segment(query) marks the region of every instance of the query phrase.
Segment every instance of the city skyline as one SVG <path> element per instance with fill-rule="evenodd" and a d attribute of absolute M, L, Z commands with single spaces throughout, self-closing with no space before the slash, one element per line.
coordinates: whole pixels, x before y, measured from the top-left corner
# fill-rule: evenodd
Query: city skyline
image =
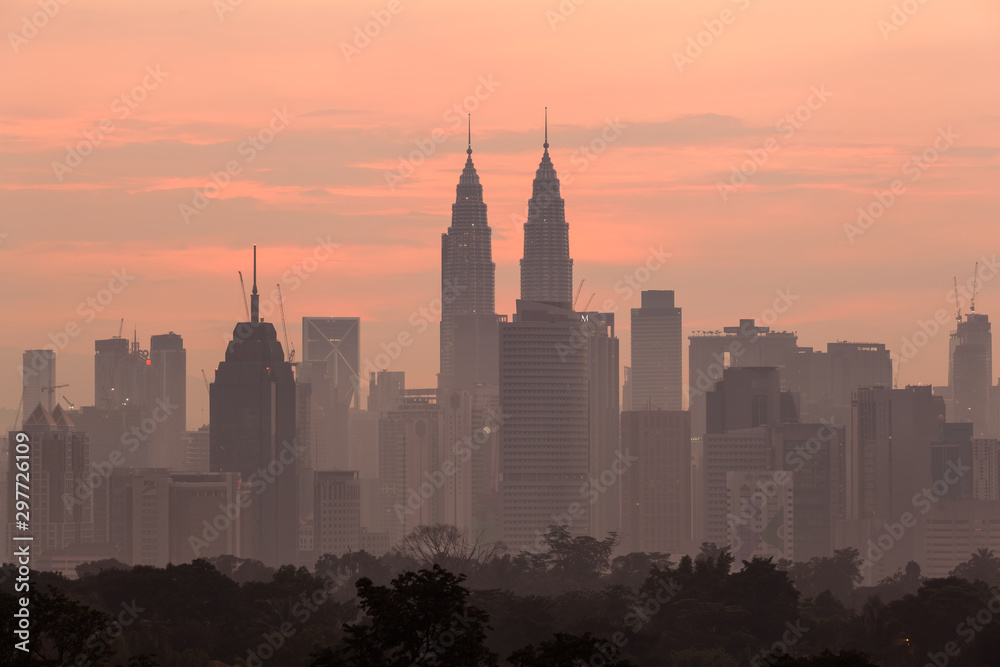
<path fill-rule="evenodd" d="M 953 319 L 952 276 L 967 284 L 997 206 L 989 175 L 998 165 L 995 91 L 967 82 L 987 79 L 998 48 L 987 39 L 998 9 L 970 1 L 958 11 L 927 5 L 890 30 L 892 3 L 845 3 L 834 9 L 730 2 L 735 21 L 686 55 L 689 43 L 719 17 L 720 7 L 700 2 L 674 9 L 643 3 L 644 19 L 590 2 L 563 16 L 557 4 L 513 3 L 501 13 L 428 3 L 403 9 L 357 54 L 347 48 L 380 7 L 294 3 L 295 13 L 242 4 L 220 14 L 210 3 L 180 2 L 176 14 L 153 8 L 123 36 L 102 19 L 118 4 L 104 1 L 81 9 L 68 4 L 32 37 L 0 54 L 14 97 L 32 103 L 5 105 L 4 134 L 18 139 L 0 161 L 0 203 L 9 217 L 0 248 L 8 252 L 2 275 L 8 283 L 30 285 L 8 297 L 0 360 L 13 376 L 0 390 L 0 406 L 13 412 L 20 398 L 16 373 L 24 350 L 42 347 L 72 322 L 81 330 L 58 354 L 60 391 L 76 404 L 90 404 L 92 341 L 113 336 L 122 317 L 144 337 L 173 330 L 183 336 L 188 352 L 189 427 L 207 422 L 207 400 L 199 370 L 213 371 L 243 307 L 235 274 L 252 242 L 262 246 L 262 295 L 281 279 L 290 336 L 299 341 L 302 316 L 355 316 L 363 319 L 362 360 L 372 358 L 403 331 L 415 335 L 389 369 L 409 372 L 413 386 L 434 386 L 438 319 L 420 314 L 440 295 L 438 235 L 446 229 L 470 111 L 475 117 L 477 169 L 489 199 L 499 314 L 513 314 L 530 175 L 537 166 L 543 107 L 550 107 L 550 153 L 559 171 L 573 237 L 574 285 L 586 278 L 581 299 L 617 300 L 623 361 L 628 358 L 628 309 L 638 306 L 638 289 L 628 300 L 614 286 L 644 265 L 653 247 L 671 258 L 641 289 L 673 289 L 685 314 L 684 334 L 762 315 L 785 289 L 799 298 L 770 327 L 798 331 L 801 344 L 818 347 L 835 340 L 881 341 L 895 354 L 942 309 Z M 900 382 L 946 383 L 948 336 L 939 332 L 904 365 Z M 412 88 L 410 64 L 395 68 L 428 34 L 468 57 L 455 62 L 430 53 L 413 64 L 441 66 L 448 74 Z M 212 60 L 212 44 L 247 55 L 252 63 L 277 56 L 277 71 L 302 71 L 308 84 L 263 70 L 254 77 L 233 76 L 228 62 Z M 180 209 L 235 157 L 242 169 L 222 195 L 186 221 Z M 907 191 L 859 237 L 844 231 L 899 177 Z M 69 174 L 54 169 L 105 117 L 114 127 Z M 62 65 L 68 52 L 101 64 L 103 75 L 81 88 Z M 123 269 L 132 278 L 89 323 L 86 304 Z M 762 150 L 771 138 L 780 148 L 731 192 L 732 169 Z M 507 59 L 492 41 L 516 23 L 526 36 L 521 57 Z M 244 138 L 270 126 L 273 138 L 249 165 L 238 151 Z M 182 53 L 166 41 L 182 19 L 202 42 Z M 14 35 L 36 4 L 15 2 L 2 17 Z M 130 52 L 125 60 L 80 46 L 84 34 Z M 981 279 L 977 311 L 997 313 L 995 287 Z M 204 77 L 228 77 L 232 102 L 207 91 Z M 399 162 L 421 145 L 432 147 L 407 177 Z M 610 48 L 591 53 L 587 37 L 601 25 Z M 914 182 L 912 157 L 927 152 L 934 159 Z M 570 55 L 573 67 L 541 56 L 554 45 Z M 780 237 L 783 263 L 752 261 L 771 252 Z M 266 25 L 269 37 L 249 45 L 242 36 Z M 302 50 L 284 50 L 284 36 L 294 27 Z M 386 90 L 365 85 L 374 72 L 386 72 Z M 614 32 L 626 25 L 637 34 L 626 46 Z M 804 39 L 819 53 L 797 62 Z M 328 93 L 316 80 L 336 80 L 337 90 Z M 409 89 L 411 104 L 389 103 Z"/>

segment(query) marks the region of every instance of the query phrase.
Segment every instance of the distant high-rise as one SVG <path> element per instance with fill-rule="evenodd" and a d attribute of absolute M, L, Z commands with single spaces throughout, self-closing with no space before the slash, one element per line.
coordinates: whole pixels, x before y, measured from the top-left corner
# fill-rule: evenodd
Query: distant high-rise
<path fill-rule="evenodd" d="M 769 327 L 756 325 L 754 319 L 741 319 L 738 326 L 725 327 L 722 332 L 696 332 L 689 337 L 689 383 L 692 438 L 700 439 L 706 429 L 706 394 L 722 376 L 726 367 L 766 366 L 776 367 L 780 370 L 782 379 L 790 388 L 797 386 L 797 370 L 801 357 L 795 333 L 771 331 Z"/>
<path fill-rule="evenodd" d="M 30 459 L 32 553 L 37 556 L 48 550 L 61 550 L 71 545 L 94 542 L 93 494 L 79 491 L 87 488 L 88 475 L 92 475 L 88 437 L 74 423 L 58 404 L 51 413 L 39 404 L 35 408 L 24 421 L 22 430 L 30 436 L 30 445 L 27 449 Z M 17 473 L 16 456 L 25 454 L 16 450 L 19 440 L 18 432 L 8 433 L 7 487 L 10 500 L 6 504 L 7 534 L 12 535 L 20 534 L 15 530 L 16 508 L 13 500 Z M 11 542 L 4 556 L 14 562 L 13 552 L 18 542 Z"/>
<path fill-rule="evenodd" d="M 953 410 L 952 421 L 974 423 L 974 437 L 986 437 L 992 427 L 989 413 L 992 378 L 992 339 L 990 322 L 987 315 L 979 313 L 967 313 L 965 322 L 959 322 L 956 330 L 952 335 L 951 346 L 952 354 L 949 366 L 953 380 Z"/>
<path fill-rule="evenodd" d="M 570 257 L 568 226 L 565 217 L 565 204 L 560 195 L 560 183 L 548 153 L 547 124 L 546 120 L 544 152 L 533 183 L 532 196 L 529 200 L 527 220 L 524 225 L 524 255 L 520 262 L 521 274 L 521 300 L 558 304 L 566 308 L 572 308 L 572 261 Z"/>
<path fill-rule="evenodd" d="M 587 486 L 590 469 L 589 336 L 582 335 L 579 314 L 554 305 L 518 300 L 516 320 L 500 326 L 500 414 L 505 418 L 500 433 L 500 486 L 502 538 L 509 546 L 534 548 L 544 544 L 543 537 L 551 524 L 567 525 L 572 535 L 588 535 L 590 528 L 591 506 L 588 502 Z"/>
<path fill-rule="evenodd" d="M 314 482 L 314 554 L 317 558 L 325 554 L 341 555 L 350 551 L 360 551 L 359 539 L 360 535 L 361 488 L 357 471 L 316 471 Z"/>
<path fill-rule="evenodd" d="M 252 557 L 272 566 L 297 563 L 299 536 L 298 485 L 296 466 L 299 449 L 296 438 L 296 388 L 291 365 L 287 361 L 273 325 L 259 319 L 259 298 L 256 285 L 256 249 L 250 321 L 238 323 L 210 389 L 210 466 L 212 472 L 238 472 L 254 490 L 251 521 Z"/>
<path fill-rule="evenodd" d="M 150 410 L 160 401 L 160 411 L 157 416 L 162 417 L 153 436 L 154 442 L 150 447 L 150 465 L 178 470 L 184 468 L 185 456 L 183 441 L 186 425 L 186 353 L 181 335 L 170 333 L 151 336 L 147 379 L 148 387 L 147 400 L 151 401 Z"/>
<path fill-rule="evenodd" d="M 381 412 L 378 429 L 379 447 L 378 461 L 381 504 L 380 532 L 388 533 L 390 544 L 395 545 L 417 526 L 439 522 L 440 513 L 438 509 L 442 500 L 438 488 L 431 483 L 432 473 L 441 470 L 439 426 L 440 417 L 436 389 L 412 389 L 404 391 L 392 408 Z"/>
<path fill-rule="evenodd" d="M 674 292 L 670 290 L 647 290 L 641 292 L 641 307 L 631 309 L 631 329 L 632 407 L 637 410 L 658 409 L 678 411 L 682 409 L 682 310 L 674 305 Z"/>
<path fill-rule="evenodd" d="M 359 367 L 360 363 L 360 318 L 304 317 L 302 321 L 303 333 L 303 355 L 297 366 L 296 380 L 311 387 L 308 412 L 303 414 L 310 424 L 311 449 L 315 452 L 310 463 L 315 470 L 347 469 L 349 456 L 349 408 L 360 403 Z M 303 498 L 308 498 L 310 505 L 313 495 L 311 475 L 304 469 L 300 473 L 307 476 L 309 482 L 300 489 Z"/>
<path fill-rule="evenodd" d="M 101 409 L 119 407 L 122 402 L 118 397 L 122 392 L 120 388 L 122 384 L 122 369 L 129 352 L 129 343 L 127 339 L 119 337 L 95 341 L 94 407 Z"/>
<path fill-rule="evenodd" d="M 483 200 L 483 189 L 472 160 L 471 133 L 470 129 L 468 156 L 456 190 L 456 200 L 452 207 L 451 227 L 442 236 L 440 367 L 439 385 L 443 387 L 457 386 L 468 390 L 476 382 L 495 384 L 497 371 L 496 360 L 497 316 L 495 312 L 495 265 L 492 259 L 491 230 L 487 221 L 487 207 Z"/>
<path fill-rule="evenodd" d="M 40 402 L 49 413 L 54 409 L 59 397 L 56 392 L 56 373 L 55 366 L 56 356 L 53 350 L 39 349 L 41 350 L 28 350 L 23 353 L 22 392 L 22 421 L 28 418 Z"/>
<path fill-rule="evenodd" d="M 691 450 L 689 413 L 685 411 L 652 410 L 648 411 L 623 411 L 621 417 L 621 441 L 623 454 L 629 462 L 636 460 L 621 476 L 622 516 L 622 540 L 626 552 L 640 552 L 687 553 L 691 545 Z"/>
<path fill-rule="evenodd" d="M 332 384 L 342 389 L 342 393 L 348 397 L 348 403 L 356 408 L 360 406 L 360 397 L 358 389 L 360 381 L 360 317 L 302 317 L 303 347 L 301 361 L 306 362 L 325 362 L 326 374 Z"/>

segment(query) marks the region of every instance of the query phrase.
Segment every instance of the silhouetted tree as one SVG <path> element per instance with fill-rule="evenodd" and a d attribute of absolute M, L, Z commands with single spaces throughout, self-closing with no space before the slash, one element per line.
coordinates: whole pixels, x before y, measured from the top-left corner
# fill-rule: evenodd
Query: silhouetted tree
<path fill-rule="evenodd" d="M 376 586 L 365 577 L 357 582 L 359 606 L 370 618 L 370 622 L 345 625 L 346 637 L 341 651 L 326 650 L 316 655 L 315 667 L 343 664 L 344 660 L 357 667 L 408 667 L 433 664 L 456 667 L 491 667 L 497 665 L 497 656 L 485 647 L 488 614 L 467 602 L 469 591 L 461 585 L 464 579 L 434 565 L 432 570 L 423 569 L 418 573 L 407 572 L 395 578 L 389 587 Z"/>

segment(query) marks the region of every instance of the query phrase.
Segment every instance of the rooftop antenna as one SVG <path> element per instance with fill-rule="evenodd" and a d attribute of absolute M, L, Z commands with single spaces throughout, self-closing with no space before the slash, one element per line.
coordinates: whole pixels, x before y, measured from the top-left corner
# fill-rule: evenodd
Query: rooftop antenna
<path fill-rule="evenodd" d="M 970 312 L 975 313 L 975 299 L 977 290 L 978 268 L 978 260 L 975 265 L 973 280 L 973 284 L 971 300 L 970 307 Z"/>
<path fill-rule="evenodd" d="M 468 146 L 467 153 L 471 155 L 472 151 L 471 146 L 471 112 L 468 115 Z"/>
<path fill-rule="evenodd" d="M 547 138 L 547 105 L 545 108 L 544 132 L 544 137 L 545 137 L 544 141 L 543 148 L 547 149 L 549 146 Z"/>
<path fill-rule="evenodd" d="M 251 305 L 250 322 L 255 323 L 259 322 L 259 298 L 256 281 L 256 244 L 253 245 L 253 284 L 251 296 Z"/>

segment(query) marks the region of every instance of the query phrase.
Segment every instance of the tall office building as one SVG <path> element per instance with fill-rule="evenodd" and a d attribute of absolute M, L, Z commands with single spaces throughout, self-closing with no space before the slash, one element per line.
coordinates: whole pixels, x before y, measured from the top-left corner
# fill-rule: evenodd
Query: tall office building
<path fill-rule="evenodd" d="M 314 488 L 314 554 L 317 558 L 325 554 L 341 555 L 350 551 L 360 551 L 361 486 L 356 471 L 316 471 L 315 475 Z"/>
<path fill-rule="evenodd" d="M 52 350 L 43 349 L 39 350 L 28 350 L 23 353 L 22 376 L 22 421 L 32 414 L 36 406 L 41 403 L 49 413 L 53 410 L 59 399 L 56 388 L 56 353 Z"/>
<path fill-rule="evenodd" d="M 990 411 L 990 394 L 992 382 L 992 339 L 990 322 L 987 315 L 979 313 L 968 313 L 964 322 L 959 322 L 951 340 L 950 374 L 953 378 L 953 410 L 952 421 L 974 423 L 974 437 L 981 438 L 990 435 L 991 422 Z"/>
<path fill-rule="evenodd" d="M 456 189 L 456 200 L 452 207 L 451 227 L 442 236 L 440 359 L 439 386 L 469 389 L 477 382 L 493 384 L 497 383 L 497 316 L 495 310 L 495 265 L 492 259 L 491 230 L 487 221 L 487 207 L 483 200 L 483 189 L 472 160 L 470 127 L 468 157 Z"/>
<path fill-rule="evenodd" d="M 622 494 L 622 542 L 627 553 L 634 552 L 683 554 L 691 552 L 691 450 L 689 413 L 685 411 L 651 410 L 647 411 L 623 411 L 621 417 L 621 439 L 623 455 L 637 459 L 621 476 Z"/>
<path fill-rule="evenodd" d="M 621 477 L 632 467 L 621 468 L 624 459 L 620 447 L 619 340 L 615 335 L 613 313 L 586 312 L 577 314 L 581 321 L 580 334 L 588 337 L 587 353 L 588 359 L 588 411 L 590 442 L 590 469 L 588 487 L 590 511 L 590 534 L 602 540 L 610 532 L 620 533 L 622 528 Z M 607 484 L 613 478 L 613 484 Z"/>
<path fill-rule="evenodd" d="M 79 490 L 86 489 L 91 462 L 87 435 L 79 430 L 61 406 L 57 405 L 51 413 L 39 403 L 23 423 L 23 431 L 31 437 L 27 448 L 30 461 L 31 508 L 30 534 L 16 529 L 17 514 L 15 504 L 8 501 L 6 521 L 8 536 L 33 536 L 32 552 L 37 556 L 49 550 L 61 550 L 71 545 L 94 542 L 93 503 L 91 495 Z M 13 498 L 18 470 L 16 457 L 24 453 L 18 451 L 18 432 L 11 432 L 8 436 L 7 486 L 9 497 Z M 13 557 L 14 547 L 20 543 L 12 541 L 6 554 L 7 562 L 15 562 Z"/>
<path fill-rule="evenodd" d="M 722 332 L 694 332 L 689 338 L 689 386 L 692 438 L 700 439 L 706 429 L 706 395 L 722 377 L 723 370 L 728 367 L 763 367 L 768 366 L 778 368 L 785 386 L 792 390 L 800 390 L 799 373 L 801 357 L 796 335 L 792 333 L 771 331 L 769 327 L 756 325 L 754 319 L 741 319 L 738 326 L 724 328 Z"/>
<path fill-rule="evenodd" d="M 153 444 L 150 448 L 150 465 L 178 470 L 183 468 L 185 463 L 184 436 L 186 425 L 186 354 L 181 335 L 170 333 L 151 336 L 147 380 L 148 385 L 147 400 L 151 402 L 150 408 L 156 407 L 157 401 L 163 406 L 157 414 L 164 420 L 157 422 Z"/>
<path fill-rule="evenodd" d="M 572 307 L 572 261 L 570 257 L 568 226 L 565 217 L 565 204 L 560 195 L 560 183 L 548 152 L 547 121 L 546 117 L 544 152 L 533 183 L 532 196 L 529 200 L 527 220 L 524 225 L 524 255 L 520 263 L 521 300 L 559 304 L 568 309 Z"/>
<path fill-rule="evenodd" d="M 861 388 L 855 391 L 851 428 L 853 432 L 845 457 L 845 522 L 844 533 L 838 533 L 839 547 L 854 546 L 865 556 L 869 549 L 868 540 L 878 541 L 885 522 L 898 522 L 902 513 L 909 512 L 918 517 L 916 525 L 895 542 L 893 548 L 873 560 L 865 574 L 868 582 L 877 581 L 903 567 L 910 559 L 921 563 L 926 516 L 915 509 L 914 496 L 933 484 L 932 455 L 935 445 L 940 444 L 945 420 L 944 398 L 933 395 L 931 386 L 908 386 L 904 389 L 876 388 Z"/>
<path fill-rule="evenodd" d="M 673 290 L 647 290 L 641 292 L 641 307 L 631 309 L 631 348 L 632 390 L 631 405 L 638 410 L 658 409 L 678 411 L 682 409 L 682 309 L 675 307 Z"/>
<path fill-rule="evenodd" d="M 406 389 L 393 408 L 382 413 L 378 426 L 379 449 L 379 476 L 381 503 L 380 532 L 388 533 L 390 545 L 395 545 L 416 527 L 440 522 L 443 476 L 433 474 L 441 470 L 440 447 L 440 416 L 436 389 Z"/>
<path fill-rule="evenodd" d="M 380 416 L 396 407 L 401 400 L 405 392 L 405 373 L 401 371 L 379 371 L 370 373 L 367 407 L 368 412 Z"/>
<path fill-rule="evenodd" d="M 254 489 L 250 530 L 253 542 L 252 557 L 272 566 L 296 563 L 299 537 L 298 483 L 296 466 L 299 448 L 296 438 L 296 388 L 291 365 L 287 361 L 273 325 L 259 319 L 259 298 L 256 285 L 256 246 L 254 252 L 254 285 L 252 293 L 250 321 L 238 323 L 210 389 L 210 466 L 212 472 L 238 472 Z"/>
<path fill-rule="evenodd" d="M 106 409 L 120 406 L 124 400 L 118 397 L 122 394 L 121 386 L 123 382 L 122 374 L 124 362 L 130 351 L 129 340 L 119 337 L 95 341 L 94 407 L 101 409 Z"/>
<path fill-rule="evenodd" d="M 579 314 L 554 305 L 518 300 L 515 320 L 500 326 L 500 411 L 505 420 L 500 432 L 500 478 L 501 520 L 503 540 L 513 548 L 534 548 L 545 543 L 542 538 L 551 524 L 567 525 L 572 535 L 587 535 L 590 529 L 590 508 L 586 492 L 590 470 L 589 337 L 581 334 Z"/>
<path fill-rule="evenodd" d="M 346 400 L 349 406 L 360 407 L 360 328 L 360 317 L 303 317 L 302 322 L 303 341 L 301 362 L 323 362 L 322 367 L 326 377 L 332 385 L 341 389 L 342 400 Z"/>

